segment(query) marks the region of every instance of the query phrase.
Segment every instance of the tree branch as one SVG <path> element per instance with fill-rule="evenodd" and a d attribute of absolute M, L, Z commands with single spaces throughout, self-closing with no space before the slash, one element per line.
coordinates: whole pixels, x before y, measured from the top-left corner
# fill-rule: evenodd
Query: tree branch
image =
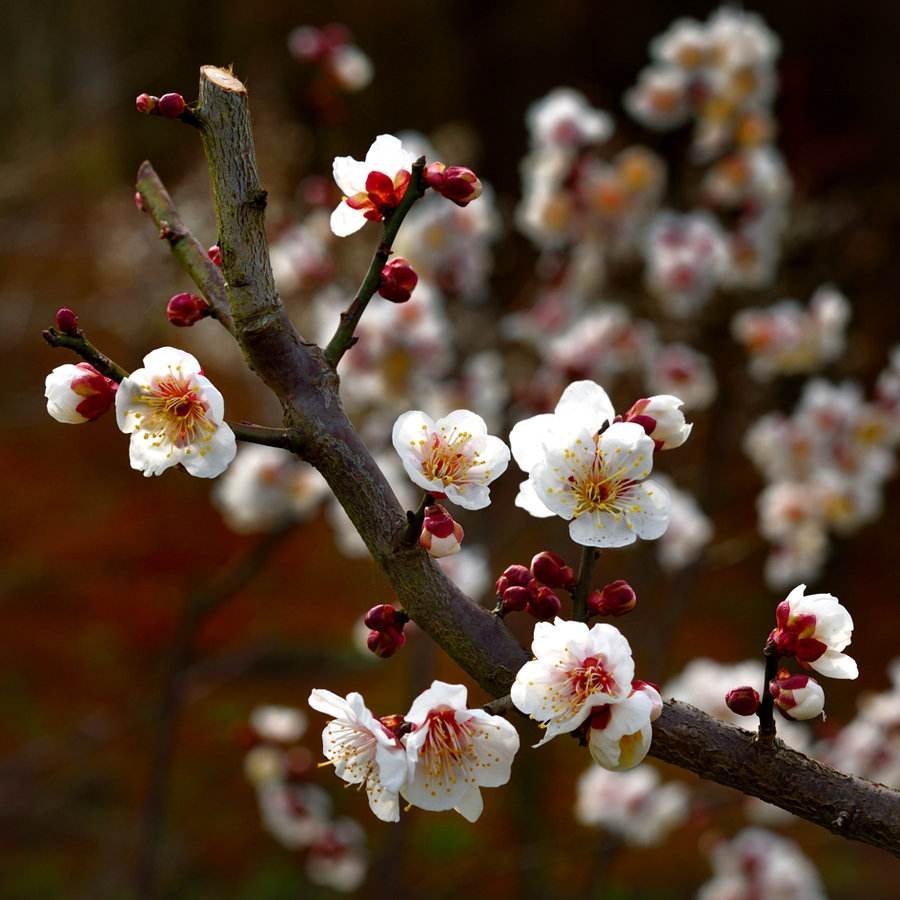
<path fill-rule="evenodd" d="M 149 214 L 159 230 L 160 238 L 167 241 L 174 256 L 190 277 L 210 305 L 212 314 L 233 334 L 233 325 L 226 295 L 224 278 L 221 269 L 212 262 L 203 246 L 196 240 L 182 220 L 168 192 L 151 164 L 146 160 L 139 168 L 136 179 L 135 188 L 141 198 L 144 210 Z"/>
<path fill-rule="evenodd" d="M 426 163 L 424 155 L 413 164 L 410 182 L 400 204 L 385 220 L 382 240 L 374 254 L 366 274 L 349 309 L 341 314 L 338 327 L 325 350 L 325 358 L 332 367 L 336 368 L 343 355 L 355 342 L 354 333 L 359 321 L 369 302 L 378 289 L 382 270 L 388 261 L 400 226 L 414 203 L 424 195 L 423 171 Z"/>
<path fill-rule="evenodd" d="M 274 291 L 263 232 L 261 190 L 255 166 L 245 88 L 230 72 L 204 66 L 198 108 L 220 225 L 219 231 L 236 334 L 253 368 L 283 402 L 286 426 L 291 432 L 293 449 L 319 469 L 395 589 L 405 611 L 493 697 L 507 694 L 518 670 L 530 657 L 498 619 L 464 595 L 419 547 L 402 548 L 400 538 L 407 524 L 400 504 L 341 408 L 334 371 L 319 349 L 303 341 L 290 324 Z M 756 742 L 753 736 L 682 704 L 670 701 L 655 725 L 651 754 L 708 778 L 773 803 L 836 832 L 900 855 L 900 793 L 831 770 L 775 742 L 770 748 Z"/>

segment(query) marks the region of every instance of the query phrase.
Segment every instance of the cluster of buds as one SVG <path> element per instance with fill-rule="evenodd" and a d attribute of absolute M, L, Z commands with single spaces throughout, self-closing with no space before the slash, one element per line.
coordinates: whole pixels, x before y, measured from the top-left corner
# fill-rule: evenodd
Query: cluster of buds
<path fill-rule="evenodd" d="M 418 277 L 408 260 L 402 257 L 396 257 L 388 262 L 381 270 L 378 292 L 383 298 L 395 303 L 403 303 L 409 300 L 418 282 Z"/>
<path fill-rule="evenodd" d="M 425 507 L 422 529 L 419 539 L 419 544 L 434 558 L 444 558 L 460 551 L 464 535 L 464 531 L 461 525 L 455 521 L 445 508 L 440 503 Z"/>
<path fill-rule="evenodd" d="M 510 612 L 526 611 L 537 619 L 543 621 L 550 621 L 560 614 L 561 602 L 554 589 L 572 590 L 576 581 L 575 572 L 561 557 L 550 551 L 542 551 L 533 557 L 530 568 L 517 564 L 508 566 L 496 581 L 497 606 L 494 612 L 501 617 Z"/>
<path fill-rule="evenodd" d="M 138 95 L 135 102 L 137 111 L 144 114 L 160 116 L 171 119 L 178 119 L 185 113 L 187 106 L 182 94 L 171 92 L 158 97 L 145 93 Z"/>
<path fill-rule="evenodd" d="M 405 612 L 397 609 L 390 604 L 381 604 L 373 607 L 367 612 L 364 618 L 364 623 L 370 630 L 367 641 L 368 649 L 377 656 L 384 658 L 388 658 L 394 655 L 406 642 L 406 637 L 403 630 L 409 618 Z"/>
<path fill-rule="evenodd" d="M 212 309 L 206 300 L 200 296 L 189 293 L 180 293 L 173 296 L 167 303 L 166 314 L 170 323 L 179 327 L 189 327 L 204 318 L 212 315 Z"/>
<path fill-rule="evenodd" d="M 461 166 L 447 166 L 441 162 L 435 162 L 427 165 L 422 176 L 426 186 L 431 188 L 460 207 L 464 207 L 482 195 L 482 185 L 478 177 L 471 169 Z"/>
<path fill-rule="evenodd" d="M 592 591 L 588 598 L 587 604 L 590 615 L 619 617 L 632 611 L 637 606 L 637 599 L 636 592 L 626 580 L 618 579 L 599 589 Z"/>

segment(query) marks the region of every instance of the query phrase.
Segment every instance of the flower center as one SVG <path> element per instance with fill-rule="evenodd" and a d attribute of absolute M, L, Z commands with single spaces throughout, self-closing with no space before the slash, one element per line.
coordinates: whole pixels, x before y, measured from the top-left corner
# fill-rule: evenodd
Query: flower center
<path fill-rule="evenodd" d="M 207 416 L 208 406 L 199 396 L 190 379 L 169 376 L 158 380 L 138 397 L 138 401 L 149 409 L 143 417 L 139 427 L 154 439 L 154 445 L 159 446 L 165 442 L 181 447 L 209 441 L 217 428 Z"/>
<path fill-rule="evenodd" d="M 445 707 L 430 712 L 425 726 L 429 729 L 420 751 L 420 762 L 426 774 L 426 784 L 432 796 L 436 796 L 441 787 L 446 793 L 450 793 L 460 777 L 471 783 L 476 783 L 472 773 L 479 763 L 468 723 L 458 723 L 454 709 Z"/>
<path fill-rule="evenodd" d="M 571 671 L 569 675 L 570 688 L 573 695 L 573 704 L 579 706 L 589 697 L 597 693 L 612 694 L 617 686 L 614 676 L 607 670 L 605 657 L 588 657 L 584 659 L 579 667 Z"/>
<path fill-rule="evenodd" d="M 433 434 L 427 453 L 422 462 L 423 472 L 429 479 L 440 480 L 445 486 L 463 483 L 469 469 L 481 461 L 478 453 L 473 453 L 466 446 L 472 437 L 471 433 L 454 429 L 448 433 Z"/>
<path fill-rule="evenodd" d="M 634 482 L 623 478 L 627 466 L 612 474 L 606 471 L 602 454 L 599 449 L 595 453 L 592 463 L 583 473 L 581 479 L 574 476 L 569 477 L 576 500 L 576 505 L 573 513 L 575 517 L 591 512 L 604 512 L 616 518 L 624 512 L 623 496 Z"/>

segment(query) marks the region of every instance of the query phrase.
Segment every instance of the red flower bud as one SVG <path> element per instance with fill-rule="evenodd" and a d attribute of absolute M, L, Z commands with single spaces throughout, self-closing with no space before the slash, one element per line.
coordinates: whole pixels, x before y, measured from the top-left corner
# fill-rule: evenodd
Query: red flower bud
<path fill-rule="evenodd" d="M 179 327 L 187 327 L 210 315 L 212 311 L 210 306 L 204 298 L 188 293 L 181 293 L 173 296 L 168 302 L 166 310 L 167 317 L 170 323 Z"/>
<path fill-rule="evenodd" d="M 752 716 L 758 711 L 760 703 L 760 698 L 758 692 L 753 688 L 749 686 L 741 686 L 728 692 L 725 698 L 726 704 L 731 711 L 740 716 Z"/>
<path fill-rule="evenodd" d="M 71 308 L 63 307 L 56 312 L 55 319 L 56 328 L 61 332 L 68 335 L 75 335 L 78 331 L 78 316 Z"/>
<path fill-rule="evenodd" d="M 505 589 L 501 595 L 501 609 L 503 614 L 510 612 L 517 612 L 525 610 L 532 595 L 527 588 L 519 586 L 510 586 Z"/>
<path fill-rule="evenodd" d="M 552 588 L 567 588 L 574 584 L 576 577 L 573 569 L 565 564 L 564 560 L 556 554 L 549 551 L 542 551 L 533 557 L 531 564 L 531 573 L 539 581 Z"/>
<path fill-rule="evenodd" d="M 628 582 L 620 579 L 608 584 L 600 590 L 594 590 L 590 595 L 587 603 L 589 611 L 592 615 L 615 616 L 621 616 L 630 612 L 636 607 L 637 599 L 635 592 Z"/>
<path fill-rule="evenodd" d="M 156 111 L 161 116 L 172 119 L 178 119 L 184 112 L 187 105 L 182 95 L 178 93 L 166 93 L 159 98 Z"/>
<path fill-rule="evenodd" d="M 367 641 L 368 649 L 376 655 L 382 658 L 389 658 L 406 643 L 406 636 L 400 628 L 389 627 L 382 630 L 374 630 L 370 632 Z"/>
<path fill-rule="evenodd" d="M 364 620 L 366 626 L 371 629 L 376 630 L 382 630 L 387 628 L 396 626 L 397 615 L 398 611 L 390 604 L 381 604 L 372 607 L 366 614 Z"/>
<path fill-rule="evenodd" d="M 216 243 L 208 248 L 207 254 L 210 260 L 217 266 L 222 267 L 222 257 L 221 248 Z"/>
<path fill-rule="evenodd" d="M 452 517 L 442 505 L 436 504 L 425 508 L 423 526 L 419 541 L 420 545 L 434 558 L 441 558 L 454 554 L 460 550 L 464 534 L 463 528 Z"/>
<path fill-rule="evenodd" d="M 558 596 L 548 587 L 541 586 L 535 593 L 530 595 L 527 607 L 529 613 L 539 620 L 544 621 L 548 621 L 559 615 L 561 608 L 561 602 Z"/>
<path fill-rule="evenodd" d="M 381 272 L 378 294 L 391 302 L 400 303 L 408 301 L 418 281 L 418 277 L 408 261 L 401 257 L 396 257 L 384 266 Z"/>
<path fill-rule="evenodd" d="M 446 169 L 446 165 L 440 162 L 435 162 L 426 166 L 423 172 L 423 181 L 425 185 L 439 191 L 444 182 L 444 173 Z"/>
<path fill-rule="evenodd" d="M 499 578 L 506 579 L 506 585 L 512 585 L 526 587 L 532 582 L 533 577 L 529 569 L 522 565 L 515 564 L 508 566 Z M 498 593 L 503 593 L 499 586 L 500 580 L 498 578 Z"/>
<path fill-rule="evenodd" d="M 141 93 L 136 97 L 135 104 L 136 110 L 143 114 L 150 114 L 156 111 L 159 101 L 157 97 L 145 93 Z"/>
<path fill-rule="evenodd" d="M 461 207 L 480 197 L 482 192 L 482 184 L 473 171 L 467 167 L 455 166 L 449 166 L 444 171 L 441 185 L 434 188 L 445 197 Z"/>

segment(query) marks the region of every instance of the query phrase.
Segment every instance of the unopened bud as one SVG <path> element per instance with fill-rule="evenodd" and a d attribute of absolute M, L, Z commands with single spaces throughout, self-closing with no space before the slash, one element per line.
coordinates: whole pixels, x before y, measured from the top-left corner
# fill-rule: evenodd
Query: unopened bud
<path fill-rule="evenodd" d="M 515 586 L 528 587 L 532 581 L 533 577 L 530 570 L 523 565 L 514 564 L 507 567 L 498 579 L 496 584 L 498 594 L 502 594 L 505 589 L 510 586 Z"/>
<path fill-rule="evenodd" d="M 368 649 L 377 656 L 384 658 L 388 658 L 394 655 L 406 642 L 406 636 L 400 628 L 390 627 L 382 630 L 374 630 L 370 632 L 367 642 Z"/>
<path fill-rule="evenodd" d="M 442 558 L 456 553 L 460 550 L 464 534 L 463 528 L 452 517 L 442 505 L 436 504 L 425 508 L 423 526 L 419 541 L 420 545 L 434 558 Z"/>
<path fill-rule="evenodd" d="M 482 190 L 482 184 L 474 172 L 467 167 L 455 166 L 449 166 L 443 171 L 441 185 L 434 187 L 437 191 L 457 205 L 462 207 L 481 196 Z"/>
<path fill-rule="evenodd" d="M 392 604 L 381 604 L 372 607 L 366 614 L 364 618 L 365 625 L 372 630 L 382 630 L 387 628 L 396 626 L 398 610 Z"/>
<path fill-rule="evenodd" d="M 530 570 L 533 576 L 539 581 L 552 588 L 569 588 L 575 583 L 576 577 L 573 569 L 565 564 L 564 560 L 558 555 L 549 551 L 542 551 L 533 557 Z"/>
<path fill-rule="evenodd" d="M 396 257 L 384 266 L 381 272 L 378 294 L 391 302 L 400 303 L 408 301 L 418 282 L 418 277 L 408 261 L 401 257 Z"/>
<path fill-rule="evenodd" d="M 540 621 L 549 621 L 558 616 L 561 610 L 561 601 L 551 588 L 542 586 L 530 595 L 527 606 L 528 612 Z"/>
<path fill-rule="evenodd" d="M 805 674 L 791 675 L 785 671 L 770 682 L 769 689 L 775 705 L 785 717 L 795 720 L 808 720 L 823 714 L 824 708 L 824 690 L 816 680 Z"/>
<path fill-rule="evenodd" d="M 673 449 L 682 445 L 690 435 L 693 425 L 686 422 L 681 408 L 683 404 L 680 398 L 671 395 L 658 395 L 637 400 L 624 416 L 624 421 L 639 424 L 654 441 L 657 450 Z"/>
<path fill-rule="evenodd" d="M 170 323 L 179 327 L 186 327 L 191 326 L 202 319 L 210 315 L 212 311 L 210 306 L 204 298 L 188 293 L 180 293 L 172 297 L 167 304 L 166 313 Z"/>
<path fill-rule="evenodd" d="M 519 612 L 525 610 L 531 597 L 531 592 L 527 588 L 519 586 L 509 586 L 499 595 L 500 599 L 500 609 L 503 614 L 510 612 Z"/>
<path fill-rule="evenodd" d="M 758 692 L 750 686 L 742 686 L 731 690 L 726 694 L 725 701 L 729 709 L 737 715 L 744 716 L 751 716 L 757 713 L 760 705 L 760 698 Z"/>
<path fill-rule="evenodd" d="M 159 101 L 157 97 L 145 93 L 141 93 L 136 97 L 135 104 L 136 110 L 143 114 L 152 114 L 157 108 Z"/>
<path fill-rule="evenodd" d="M 446 165 L 440 162 L 436 162 L 427 165 L 423 172 L 423 181 L 426 186 L 439 191 L 444 182 L 444 172 L 448 169 Z"/>
<path fill-rule="evenodd" d="M 636 593 L 627 581 L 620 579 L 608 584 L 601 589 L 592 591 L 587 602 L 589 612 L 593 615 L 612 616 L 622 616 L 632 611 L 637 605 Z"/>
<path fill-rule="evenodd" d="M 220 246 L 217 243 L 208 248 L 207 254 L 210 260 L 217 266 L 222 267 L 222 255 Z"/>
<path fill-rule="evenodd" d="M 156 112 L 161 116 L 172 119 L 177 119 L 183 114 L 186 108 L 186 103 L 182 95 L 178 93 L 166 93 L 160 97 L 157 105 Z"/>
<path fill-rule="evenodd" d="M 71 336 L 77 334 L 78 330 L 78 316 L 71 308 L 63 307 L 56 312 L 55 319 L 56 328 L 61 332 Z"/>

